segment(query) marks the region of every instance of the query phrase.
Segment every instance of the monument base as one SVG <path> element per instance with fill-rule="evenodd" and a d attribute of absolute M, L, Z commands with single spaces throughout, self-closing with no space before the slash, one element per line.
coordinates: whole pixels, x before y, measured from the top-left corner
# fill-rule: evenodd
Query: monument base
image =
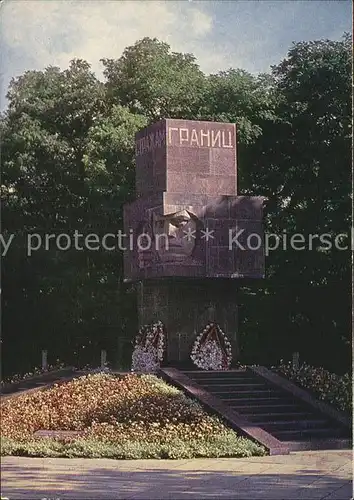
<path fill-rule="evenodd" d="M 238 324 L 237 303 L 237 285 L 234 280 L 216 278 L 216 279 L 167 278 L 156 280 L 145 280 L 137 283 L 138 303 L 138 315 L 139 327 L 161 320 L 165 326 L 167 335 L 167 350 L 164 365 L 174 366 L 186 369 L 193 366 L 190 357 L 192 346 L 198 334 L 211 322 L 217 323 L 227 336 L 232 346 L 233 361 L 238 360 L 238 352 L 237 329 Z"/>

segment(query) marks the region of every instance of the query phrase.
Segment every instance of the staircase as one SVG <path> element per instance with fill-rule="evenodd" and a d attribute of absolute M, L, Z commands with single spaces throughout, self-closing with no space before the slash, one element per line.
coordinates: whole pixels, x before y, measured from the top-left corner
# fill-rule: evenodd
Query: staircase
<path fill-rule="evenodd" d="M 217 372 L 205 371 L 183 371 L 185 375 L 211 394 L 221 400 L 240 415 L 264 430 L 288 447 L 290 451 L 305 450 L 351 448 L 350 429 L 295 396 L 290 392 L 270 383 L 263 377 L 248 369 L 241 370 Z"/>

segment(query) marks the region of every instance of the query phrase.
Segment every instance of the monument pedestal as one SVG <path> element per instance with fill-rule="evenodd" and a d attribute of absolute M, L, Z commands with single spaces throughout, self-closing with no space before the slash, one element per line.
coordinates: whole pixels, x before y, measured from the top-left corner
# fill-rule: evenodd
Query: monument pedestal
<path fill-rule="evenodd" d="M 238 348 L 237 333 L 238 329 L 237 298 L 237 286 L 234 280 L 222 279 L 211 279 L 165 278 L 167 279 L 145 280 L 138 283 L 138 303 L 139 327 L 161 320 L 165 326 L 167 334 L 167 347 L 165 363 L 169 365 L 180 365 L 187 366 L 191 363 L 190 356 L 192 346 L 198 334 L 211 322 L 217 323 L 227 336 L 232 345 L 233 361 L 238 360 Z"/>
<path fill-rule="evenodd" d="M 159 321 L 164 324 L 167 337 L 166 363 L 174 365 L 188 365 L 193 344 L 196 338 L 209 323 L 216 323 L 226 335 L 231 344 L 233 361 L 239 360 L 237 290 L 240 280 L 247 278 L 264 278 L 263 211 L 264 197 L 254 196 L 237 196 L 236 127 L 233 123 L 211 122 L 165 119 L 138 132 L 136 136 L 136 199 L 124 207 L 124 233 L 129 236 L 129 246 L 124 253 L 124 273 L 126 282 L 137 283 L 138 293 L 138 319 L 140 327 Z"/>

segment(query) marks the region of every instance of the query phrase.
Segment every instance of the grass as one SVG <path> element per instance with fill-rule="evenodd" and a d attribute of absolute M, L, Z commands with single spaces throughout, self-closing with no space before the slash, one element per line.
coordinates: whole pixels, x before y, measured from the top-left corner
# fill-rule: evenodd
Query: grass
<path fill-rule="evenodd" d="M 74 457 L 126 459 L 165 458 L 173 459 L 203 457 L 241 457 L 266 455 L 265 448 L 245 438 L 238 436 L 236 432 L 229 428 L 217 417 L 206 413 L 197 402 L 187 397 L 180 391 L 154 376 L 148 375 L 135 375 L 117 376 L 102 373 L 88 375 L 68 382 L 59 384 L 46 390 L 24 395 L 2 402 L 1 437 L 1 454 L 43 457 Z M 63 438 L 35 437 L 35 431 L 44 430 L 82 430 L 82 436 L 78 437 Z"/>

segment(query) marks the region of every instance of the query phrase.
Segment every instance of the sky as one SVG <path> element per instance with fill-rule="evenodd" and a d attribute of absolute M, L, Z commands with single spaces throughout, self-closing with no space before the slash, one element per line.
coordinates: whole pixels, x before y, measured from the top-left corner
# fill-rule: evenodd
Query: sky
<path fill-rule="evenodd" d="M 351 32 L 352 9 L 350 0 L 215 0 L 169 0 L 165 1 L 145 0 L 3 0 L 0 5 L 0 109 L 7 107 L 5 97 L 10 79 L 22 74 L 27 70 L 41 70 L 51 65 L 65 69 L 72 58 L 81 58 L 88 61 L 98 77 L 102 78 L 101 58 L 119 58 L 124 49 L 144 37 L 155 37 L 168 43 L 173 51 L 193 53 L 202 70 L 207 73 L 212 73 L 230 68 L 241 68 L 253 73 L 268 72 L 271 65 L 279 63 L 286 55 L 293 42 L 320 39 L 324 38 L 338 40 L 345 31 Z"/>

